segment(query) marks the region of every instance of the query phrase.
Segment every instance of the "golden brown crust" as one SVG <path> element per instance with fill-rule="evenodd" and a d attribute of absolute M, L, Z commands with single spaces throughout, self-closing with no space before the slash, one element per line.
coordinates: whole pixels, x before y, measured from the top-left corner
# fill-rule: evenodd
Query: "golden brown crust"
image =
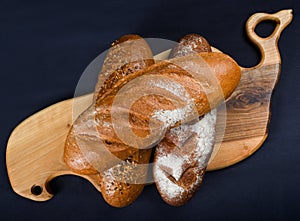
<path fill-rule="evenodd" d="M 223 53 L 215 53 L 211 52 L 213 53 L 201 53 L 201 57 L 209 64 L 212 69 L 213 72 L 216 73 L 219 82 L 224 95 L 224 98 L 227 99 L 232 93 L 238 85 L 240 80 L 241 74 L 241 70 L 237 63 L 231 58 L 227 55 Z"/>
<path fill-rule="evenodd" d="M 119 180 L 114 177 L 117 174 L 110 174 L 110 171 L 119 166 L 123 162 L 148 164 L 151 154 L 151 149 L 145 150 L 140 150 L 123 144 L 119 139 L 115 133 L 112 126 L 110 113 L 109 115 L 106 108 L 101 104 L 101 100 L 109 93 L 117 82 L 122 82 L 124 77 L 137 71 L 153 64 L 152 54 L 150 49 L 146 42 L 140 37 L 136 35 L 126 35 L 113 43 L 111 48 L 105 61 L 95 89 L 94 101 L 98 101 L 98 107 L 94 104 L 79 116 L 70 130 L 65 145 L 64 159 L 66 163 L 74 172 L 87 175 L 98 174 L 98 180 L 102 194 L 106 202 L 113 206 L 118 207 L 126 206 L 133 202 L 142 191 L 144 184 L 132 184 L 134 180 L 128 183 L 123 182 L 124 180 Z M 96 129 L 92 130 L 87 126 L 96 121 L 94 116 L 96 108 L 105 110 L 102 113 L 106 118 L 105 124 L 97 125 L 100 132 L 95 135 Z M 99 142 L 103 142 L 107 150 L 101 154 L 90 156 L 88 152 L 83 153 L 83 149 L 79 147 L 78 142 L 84 145 L 87 142 L 91 150 L 98 148 Z M 138 180 L 147 173 L 147 167 L 141 167 L 136 175 L 140 173 Z"/>
<path fill-rule="evenodd" d="M 151 154 L 151 149 L 147 149 L 145 150 L 139 150 L 139 153 L 134 156 L 116 165 L 100 174 L 99 179 L 101 188 L 101 192 L 106 202 L 110 205 L 117 207 L 124 207 L 129 205 L 136 200 L 142 191 L 144 187 L 144 183 L 146 179 L 147 175 L 148 166 Z M 135 156 L 139 157 L 139 159 L 134 160 Z M 139 165 L 141 164 L 146 164 L 143 166 Z"/>

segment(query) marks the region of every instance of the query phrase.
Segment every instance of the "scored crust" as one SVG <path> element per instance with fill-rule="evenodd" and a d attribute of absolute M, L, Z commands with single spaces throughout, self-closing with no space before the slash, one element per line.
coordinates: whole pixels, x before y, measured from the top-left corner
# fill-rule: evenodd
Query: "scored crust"
<path fill-rule="evenodd" d="M 215 136 L 216 110 L 213 110 L 201 119 L 190 122 L 171 129 L 167 132 L 165 137 L 158 145 L 155 151 L 154 163 L 154 168 L 153 172 L 157 188 L 163 200 L 169 204 L 174 206 L 178 206 L 182 205 L 192 198 L 202 182 L 207 164 L 213 149 Z M 170 52 L 170 57 L 180 57 L 195 53 L 207 52 L 211 52 L 211 48 L 206 39 L 199 35 L 191 34 L 192 35 L 187 35 L 180 39 L 179 44 Z"/>
<path fill-rule="evenodd" d="M 159 143 L 156 149 L 155 154 L 154 176 L 157 188 L 163 200 L 169 204 L 175 206 L 180 206 L 190 200 L 202 182 L 206 167 L 214 146 L 216 117 L 216 110 L 214 109 L 203 117 L 201 120 L 195 122 L 191 122 L 172 129 L 168 132 L 164 139 Z"/>

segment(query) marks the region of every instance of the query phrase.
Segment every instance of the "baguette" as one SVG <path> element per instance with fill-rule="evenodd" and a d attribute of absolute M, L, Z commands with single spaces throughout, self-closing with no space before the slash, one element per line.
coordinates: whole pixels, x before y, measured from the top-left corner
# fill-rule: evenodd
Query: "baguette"
<path fill-rule="evenodd" d="M 105 125 L 98 125 L 98 128 L 106 133 L 110 138 L 102 140 L 93 127 L 89 127 L 95 124 L 95 104 L 92 104 L 87 110 L 82 113 L 74 123 L 68 134 L 65 145 L 64 159 L 67 165 L 76 173 L 88 175 L 97 175 L 101 193 L 106 202 L 111 205 L 117 207 L 127 206 L 135 200 L 141 192 L 143 188 L 144 184 L 133 184 L 135 177 L 131 177 L 131 182 L 123 183 L 118 170 L 127 168 L 128 172 L 126 179 L 130 179 L 130 172 L 136 163 L 148 164 L 151 154 L 151 149 L 141 150 L 124 145 L 120 147 L 116 144 L 111 148 L 110 143 L 115 140 L 115 135 L 110 121 L 105 122 Z M 101 102 L 102 97 L 112 89 L 115 83 L 122 80 L 126 75 L 132 74 L 136 71 L 144 68 L 153 64 L 152 52 L 146 42 L 140 37 L 136 35 L 126 35 L 114 42 L 105 59 L 98 81 L 95 88 L 94 98 L 94 102 Z M 139 179 L 147 173 L 146 167 L 137 171 L 135 169 L 135 175 L 139 174 Z M 110 147 L 108 152 L 98 144 L 102 142 Z M 127 165 L 122 162 L 127 162 Z"/>
<path fill-rule="evenodd" d="M 215 134 L 216 114 L 216 110 L 212 110 L 201 119 L 181 125 L 178 127 L 172 128 L 167 132 L 165 137 L 157 146 L 155 152 L 153 173 L 157 188 L 163 200 L 173 206 L 181 206 L 191 199 L 202 182 L 207 164 L 213 149 Z M 201 36 L 194 34 L 190 35 L 187 35 L 180 39 L 179 43 L 172 51 L 170 55 L 172 57 L 176 57 L 185 56 L 194 53 L 207 52 L 211 52 L 211 48 L 208 42 Z"/>

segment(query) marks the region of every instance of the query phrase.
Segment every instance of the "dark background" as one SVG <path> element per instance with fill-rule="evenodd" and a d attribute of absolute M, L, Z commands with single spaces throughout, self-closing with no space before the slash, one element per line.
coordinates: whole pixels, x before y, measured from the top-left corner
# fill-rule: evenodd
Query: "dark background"
<path fill-rule="evenodd" d="M 126 220 L 144 219 L 149 220 L 267 220 L 299 220 L 300 194 L 299 186 L 300 182 L 299 144 L 300 124 L 300 97 L 299 93 L 300 73 L 300 43 L 300 5 L 298 1 L 252 0 L 235 1 L 190 0 L 182 1 L 160 0 L 151 1 L 143 0 L 71 1 L 6 1 L 0 0 L 0 92 L 1 100 L 0 131 L 1 149 L 0 172 L 0 220 L 109 220 L 113 219 Z M 170 207 L 162 201 L 154 186 L 147 186 L 139 198 L 129 207 L 118 209 L 108 206 L 93 186 L 85 180 L 72 176 L 58 177 L 51 183 L 57 194 L 49 201 L 41 203 L 28 200 L 15 194 L 10 186 L 5 167 L 5 155 L 6 143 L 13 128 L 24 119 L 37 111 L 57 102 L 72 97 L 78 80 L 87 65 L 115 39 L 127 33 L 136 33 L 146 37 L 164 38 L 175 40 L 188 33 L 201 33 L 215 46 L 234 57 L 241 66 L 254 66 L 259 60 L 259 54 L 246 37 L 244 27 L 247 18 L 255 12 L 267 12 L 272 13 L 285 8 L 294 8 L 294 18 L 292 23 L 282 34 L 279 43 L 282 59 L 282 72 L 280 81 L 273 96 L 272 114 L 269 137 L 261 148 L 252 156 L 246 160 L 229 168 L 207 174 L 201 187 L 194 198 L 187 204 L 178 208 Z M 258 28 L 260 34 L 265 35 L 271 31 L 269 24 Z"/>

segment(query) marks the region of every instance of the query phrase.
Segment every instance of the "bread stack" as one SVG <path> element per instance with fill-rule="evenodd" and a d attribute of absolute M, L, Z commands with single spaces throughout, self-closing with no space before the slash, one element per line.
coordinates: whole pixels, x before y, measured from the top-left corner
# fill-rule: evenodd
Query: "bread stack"
<path fill-rule="evenodd" d="M 116 207 L 123 207 L 132 203 L 141 193 L 145 184 L 151 181 L 152 175 L 158 190 L 164 201 L 173 206 L 178 206 L 182 205 L 192 198 L 202 181 L 208 161 L 213 149 L 215 137 L 216 112 L 215 108 L 223 101 L 230 96 L 239 83 L 241 73 L 240 68 L 232 58 L 225 54 L 212 52 L 209 44 L 202 36 L 191 34 L 182 38 L 177 46 L 171 51 L 169 60 L 159 61 L 154 61 L 150 47 L 144 39 L 136 35 L 126 35 L 115 41 L 107 54 L 95 88 L 93 104 L 77 118 L 70 130 L 65 145 L 64 160 L 71 170 L 77 173 L 95 177 L 105 201 L 109 204 Z"/>

